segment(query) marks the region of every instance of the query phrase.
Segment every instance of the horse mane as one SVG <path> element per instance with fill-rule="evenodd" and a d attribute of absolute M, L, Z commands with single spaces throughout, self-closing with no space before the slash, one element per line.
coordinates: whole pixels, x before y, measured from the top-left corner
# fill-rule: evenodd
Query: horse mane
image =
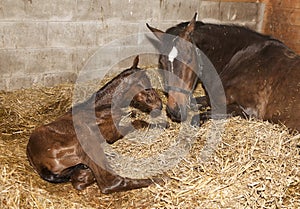
<path fill-rule="evenodd" d="M 201 28 L 208 27 L 222 28 L 230 30 L 233 32 L 241 31 L 249 35 L 249 34 L 255 37 L 260 38 L 265 40 L 274 41 L 283 44 L 281 41 L 275 38 L 270 35 L 262 34 L 254 30 L 249 28 L 250 27 L 234 24 L 219 24 L 209 23 L 205 23 L 201 21 L 197 21 L 196 24 L 196 30 Z M 190 22 L 182 22 L 166 30 L 166 33 L 176 35 L 180 34 L 189 23 Z"/>

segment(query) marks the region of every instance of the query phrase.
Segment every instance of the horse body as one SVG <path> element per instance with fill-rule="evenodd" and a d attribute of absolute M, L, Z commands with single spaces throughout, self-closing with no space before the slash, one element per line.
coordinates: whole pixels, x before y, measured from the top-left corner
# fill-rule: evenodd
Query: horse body
<path fill-rule="evenodd" d="M 30 137 L 27 147 L 27 155 L 31 164 L 42 178 L 50 182 L 57 183 L 71 181 L 75 189 L 81 190 L 85 188 L 96 181 L 99 187 L 103 193 L 109 193 L 145 187 L 151 184 L 153 180 L 147 179 L 136 179 L 124 178 L 111 171 L 108 166 L 103 153 L 99 153 L 99 147 L 92 147 L 91 153 L 87 154 L 78 139 L 78 133 L 86 140 L 82 143 L 92 143 L 92 140 L 104 140 L 109 143 L 113 143 L 136 128 L 141 128 L 149 126 L 147 122 L 139 120 L 132 121 L 132 126 L 118 126 L 123 112 L 118 106 L 112 110 L 112 105 L 127 104 L 133 99 L 132 106 L 136 106 L 143 111 L 149 112 L 153 110 L 156 113 L 161 111 L 162 103 L 157 93 L 151 88 L 150 81 L 146 74 L 137 67 L 138 62 L 138 58 L 136 58 L 133 65 L 130 69 L 124 71 L 107 84 L 97 92 L 87 101 L 74 107 L 69 111 L 59 118 L 51 123 L 36 128 Z M 113 94 L 119 98 L 119 104 L 113 104 Z M 92 158 L 97 159 L 95 163 Z M 74 127 L 78 127 L 77 132 Z M 101 134 L 96 134 L 100 130 Z M 95 117 L 96 121 L 92 119 Z"/>
<path fill-rule="evenodd" d="M 221 98 L 213 103 L 225 104 L 227 107 L 227 112 L 234 115 L 239 115 L 243 116 L 248 115 L 278 123 L 282 123 L 291 128 L 300 130 L 300 98 L 299 94 L 300 90 L 300 57 L 292 51 L 281 42 L 268 36 L 263 35 L 241 26 L 208 24 L 196 20 L 196 14 L 192 21 L 182 23 L 168 29 L 164 32 L 148 26 L 160 41 L 161 54 L 159 60 L 160 67 L 165 70 L 170 71 L 170 62 L 166 58 L 173 46 L 177 49 L 183 58 L 185 63 L 183 63 L 175 59 L 171 64 L 173 67 L 172 71 L 187 84 L 185 91 L 193 91 L 195 86 L 190 84 L 196 82 L 201 82 L 201 77 L 199 78 L 193 71 L 197 72 L 197 55 L 194 49 L 190 45 L 175 41 L 177 37 L 187 42 L 194 44 L 207 56 L 214 66 L 219 76 L 223 86 L 226 98 Z M 186 107 L 188 102 L 187 95 L 173 88 L 168 91 L 169 96 L 168 100 L 167 109 L 172 119 L 176 121 L 180 121 L 185 119 L 186 109 L 178 107 Z M 168 34 L 175 36 L 175 39 L 169 39 Z"/>
<path fill-rule="evenodd" d="M 223 83 L 227 100 L 227 105 L 234 104 L 238 104 L 246 115 L 252 116 L 277 123 L 282 123 L 290 128 L 300 130 L 300 73 L 299 69 L 300 63 L 300 58 L 281 43 L 276 41 L 267 41 L 257 45 L 251 46 L 242 51 L 238 52 L 235 56 L 237 61 L 233 60 L 229 62 L 220 75 Z M 254 53 L 252 48 L 258 48 Z"/>

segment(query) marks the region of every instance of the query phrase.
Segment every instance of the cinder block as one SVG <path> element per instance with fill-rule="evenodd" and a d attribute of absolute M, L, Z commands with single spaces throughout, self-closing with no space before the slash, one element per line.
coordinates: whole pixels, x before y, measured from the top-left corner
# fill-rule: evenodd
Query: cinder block
<path fill-rule="evenodd" d="M 94 54 L 90 57 L 89 56 L 89 60 L 85 63 L 83 71 L 84 70 L 95 70 L 99 69 L 106 68 L 115 64 L 121 59 L 120 50 L 120 46 L 113 46 L 104 48 L 106 50 L 103 50 L 103 48 L 96 50 Z M 126 51 L 123 51 L 123 55 L 125 52 Z"/>
<path fill-rule="evenodd" d="M 0 91 L 7 91 L 7 84 L 8 78 L 3 78 L 3 76 L 0 80 Z M 0 101 L 1 103 L 1 98 Z"/>
<path fill-rule="evenodd" d="M 102 27 L 98 27 L 97 33 L 96 38 L 97 36 L 97 45 L 101 46 L 102 45 L 106 45 L 121 39 L 127 39 L 128 36 L 129 41 L 132 41 L 129 36 L 133 34 L 138 34 L 139 32 L 139 23 L 134 23 L 120 22 L 119 24 L 115 24 L 112 20 L 109 20 L 106 24 L 108 25 L 102 25 Z M 125 45 L 128 43 L 122 43 Z M 146 28 L 146 24 L 144 27 Z"/>
<path fill-rule="evenodd" d="M 72 48 L 60 49 L 54 49 L 56 48 L 48 50 L 47 49 L 46 53 L 49 53 L 49 59 L 44 60 L 44 64 L 46 64 L 49 66 L 50 70 L 50 72 L 69 72 L 73 71 L 72 58 L 74 55 L 76 49 Z M 47 71 L 42 71 L 45 72 Z"/>
<path fill-rule="evenodd" d="M 73 55 L 72 56 L 72 65 L 73 65 L 72 69 L 76 72 L 79 73 L 77 72 L 81 71 L 84 66 L 89 60 L 90 59 L 91 59 L 94 54 L 99 48 L 100 47 L 93 46 L 95 47 L 77 48 Z"/>
<path fill-rule="evenodd" d="M 0 61 L 1 65 L 0 69 L 2 76 L 6 76 L 9 77 L 14 73 L 23 72 L 25 68 L 25 62 L 24 54 L 23 50 L 9 50 L 5 49 L 7 50 L 0 50 Z"/>
<path fill-rule="evenodd" d="M 32 87 L 32 85 L 37 83 L 35 78 L 34 77 L 34 76 L 19 75 L 15 75 L 9 79 L 8 82 L 8 90 L 14 90 L 24 88 L 28 88 Z"/>
<path fill-rule="evenodd" d="M 102 46 L 100 45 L 105 45 L 105 44 L 110 42 L 116 38 L 117 36 L 118 38 L 118 34 L 112 33 L 109 35 L 108 36 L 109 32 L 109 28 L 111 27 L 111 24 L 110 24 L 106 22 L 102 24 L 101 27 L 98 28 L 97 33 L 97 45 Z"/>
<path fill-rule="evenodd" d="M 31 1 L 24 1 L 25 3 L 25 9 L 27 16 L 27 18 L 37 20 L 43 20 L 50 21 L 48 20 L 55 21 L 53 20 L 62 21 L 66 21 L 73 20 L 76 14 L 76 1 L 72 0 L 50 0 L 52 1 L 46 0 L 41 0 L 37 1 L 33 0 Z"/>
<path fill-rule="evenodd" d="M 77 23 L 71 22 L 50 22 L 48 25 L 48 39 L 47 46 L 50 47 L 72 47 L 76 46 L 77 40 L 78 34 L 77 36 L 76 29 Z"/>
<path fill-rule="evenodd" d="M 251 3 L 225 2 L 221 2 L 220 5 L 220 17 L 222 21 L 226 21 L 237 22 L 241 21 L 254 22 L 256 21 L 258 10 L 258 4 L 256 3 Z"/>
<path fill-rule="evenodd" d="M 49 23 L 48 42 L 48 47 L 93 47 L 97 45 L 101 45 L 106 43 L 110 41 L 115 34 L 101 23 L 93 21 L 89 22 L 53 22 Z M 123 30 L 121 30 L 121 28 L 119 32 Z"/>
<path fill-rule="evenodd" d="M 85 22 L 83 23 L 77 23 L 76 28 L 76 46 L 94 46 L 97 44 L 98 36 L 98 32 L 101 28 L 102 27 L 101 25 L 96 23 L 97 22 Z"/>
<path fill-rule="evenodd" d="M 112 9 L 110 1 L 89 0 L 77 0 L 77 9 L 76 20 L 79 21 L 95 21 L 93 20 L 101 21 L 99 20 L 104 21 L 107 17 L 104 16 L 112 11 Z"/>
<path fill-rule="evenodd" d="M 164 0 L 166 1 L 161 1 L 160 8 L 160 19 L 163 20 L 172 20 L 183 21 L 187 21 L 191 20 L 192 17 L 199 7 L 200 1 L 198 0 L 185 1 L 179 0 L 169 1 L 171 0 Z"/>
<path fill-rule="evenodd" d="M 78 86 L 84 85 L 88 84 L 88 85 L 92 82 L 94 82 L 101 83 L 106 75 L 110 74 L 110 70 L 108 68 L 105 68 L 101 69 L 96 69 L 92 70 L 84 71 L 79 72 L 77 77 L 76 84 Z"/>
<path fill-rule="evenodd" d="M 62 71 L 60 72 L 69 71 L 73 71 L 72 58 L 73 53 L 75 49 L 62 49 L 56 48 L 50 49 L 42 49 L 34 50 L 36 49 L 28 50 L 19 50 L 11 51 L 7 54 L 3 53 L 0 53 L 0 60 L 7 58 L 7 62 L 4 62 L 4 66 L 9 69 L 5 69 L 6 73 L 13 72 L 13 73 L 18 72 L 22 72 L 32 74 L 37 74 L 47 72 L 53 72 Z"/>
<path fill-rule="evenodd" d="M 163 15 L 166 15 L 166 13 L 172 13 L 172 11 L 167 12 L 163 12 L 165 7 L 169 4 L 169 2 L 177 1 L 178 0 L 169 1 L 165 0 L 157 1 L 146 1 L 131 0 L 127 1 L 110 1 L 111 4 L 107 8 L 103 7 L 103 12 L 102 10 L 105 19 L 109 18 L 111 19 L 112 17 L 121 21 L 136 22 L 141 20 L 145 20 L 150 18 L 154 18 L 161 19 Z"/>
<path fill-rule="evenodd" d="M 14 1 L 8 0 L 1 0 L 0 3 L 0 19 L 3 20 L 21 20 L 26 18 L 27 17 L 26 13 L 25 8 L 26 1 L 22 0 L 12 0 Z"/>
<path fill-rule="evenodd" d="M 220 19 L 220 2 L 208 1 L 201 1 L 198 11 L 198 20 L 207 19 L 207 18 L 216 19 Z"/>
<path fill-rule="evenodd" d="M 46 86 L 54 86 L 63 83 L 73 83 L 75 82 L 77 77 L 76 73 L 72 72 L 57 72 L 59 73 L 55 73 L 45 74 L 43 77 L 44 82 L 42 83 Z"/>
<path fill-rule="evenodd" d="M 43 22 L 0 22 L 0 48 L 24 48 L 31 47 L 29 48 L 36 47 L 45 47 L 47 42 L 47 23 Z"/>

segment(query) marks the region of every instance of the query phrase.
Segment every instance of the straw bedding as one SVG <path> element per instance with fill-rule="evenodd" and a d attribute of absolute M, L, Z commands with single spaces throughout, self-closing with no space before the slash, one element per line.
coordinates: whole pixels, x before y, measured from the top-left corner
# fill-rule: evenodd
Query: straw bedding
<path fill-rule="evenodd" d="M 147 188 L 108 195 L 101 194 L 96 184 L 83 191 L 77 191 L 69 184 L 51 184 L 42 180 L 28 163 L 25 152 L 27 142 L 30 134 L 36 126 L 50 122 L 62 114 L 71 106 L 73 85 L 62 85 L 50 88 L 39 87 L 11 92 L 0 92 L 1 137 L 0 142 L 0 202 L 1 208 L 300 208 L 300 134 L 288 131 L 285 127 L 253 119 L 246 120 L 237 117 L 222 121 L 209 121 L 200 128 L 194 128 L 186 124 L 170 123 L 170 128 L 164 130 L 157 128 L 135 131 L 105 150 L 117 173 L 125 176 L 138 177 L 160 176 L 163 180 L 164 184 L 155 184 Z M 210 145 L 206 142 L 210 133 L 219 122 L 224 125 L 224 131 L 219 133 L 221 138 L 218 144 Z M 202 155 L 208 144 L 212 151 L 205 159 Z M 152 120 L 146 114 L 138 113 L 138 117 Z M 160 118 L 168 120 L 164 113 Z M 129 117 L 124 117 L 125 123 Z"/>

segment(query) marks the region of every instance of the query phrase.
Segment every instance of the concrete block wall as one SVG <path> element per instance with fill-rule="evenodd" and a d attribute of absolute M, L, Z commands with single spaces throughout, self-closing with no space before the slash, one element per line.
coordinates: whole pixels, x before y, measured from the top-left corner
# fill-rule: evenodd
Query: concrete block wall
<path fill-rule="evenodd" d="M 300 0 L 216 0 L 216 1 L 225 3 L 226 2 L 230 2 L 234 4 L 234 2 L 246 2 L 250 4 L 253 3 L 259 3 L 264 6 L 262 7 L 263 16 L 263 20 L 259 22 L 261 22 L 260 29 L 262 33 L 268 34 L 280 40 L 297 53 L 300 54 Z"/>
<path fill-rule="evenodd" d="M 237 2 L 202 0 L 192 0 L 188 1 L 176 0 L 155 0 L 151 1 L 141 0 L 53 0 L 0 0 L 0 90 L 8 91 L 23 88 L 29 88 L 35 85 L 51 86 L 63 83 L 76 81 L 77 75 L 88 59 L 100 47 L 127 35 L 148 32 L 145 22 L 164 30 L 173 25 L 191 19 L 196 10 L 199 14 L 199 19 L 208 22 L 219 22 L 243 24 L 257 30 L 261 30 L 261 25 L 263 4 L 254 2 L 248 3 L 241 0 Z M 150 59 L 141 59 L 142 65 L 156 64 L 155 60 Z M 121 68 L 128 67 L 128 63 L 118 66 Z M 113 57 L 118 55 L 112 53 L 107 55 Z M 143 41 L 137 41 L 138 44 L 143 44 Z M 121 51 L 123 47 L 117 46 Z"/>

